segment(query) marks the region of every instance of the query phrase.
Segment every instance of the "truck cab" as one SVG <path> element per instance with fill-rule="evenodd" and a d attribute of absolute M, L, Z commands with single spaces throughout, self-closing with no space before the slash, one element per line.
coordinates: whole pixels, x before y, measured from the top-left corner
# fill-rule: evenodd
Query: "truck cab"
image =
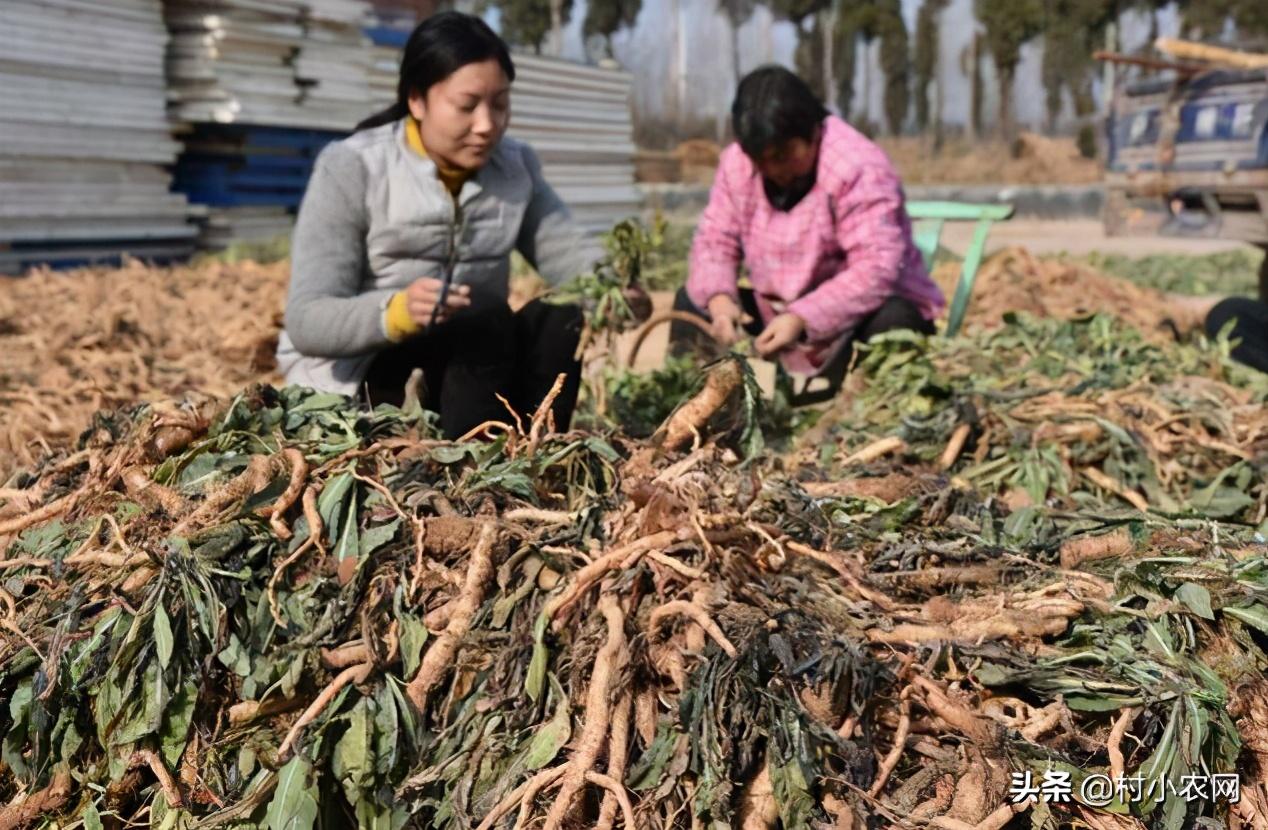
<path fill-rule="evenodd" d="M 1160 235 L 1234 239 L 1268 248 L 1268 69 L 1208 71 L 1191 75 L 1155 76 L 1119 85 L 1114 94 L 1107 126 L 1105 229 L 1109 235 Z M 1261 298 L 1268 299 L 1268 256 L 1259 279 Z"/>

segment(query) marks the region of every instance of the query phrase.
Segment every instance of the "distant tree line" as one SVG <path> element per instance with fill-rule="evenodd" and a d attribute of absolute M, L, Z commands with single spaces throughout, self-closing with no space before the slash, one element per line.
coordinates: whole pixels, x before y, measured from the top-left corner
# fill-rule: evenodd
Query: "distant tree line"
<path fill-rule="evenodd" d="M 898 0 L 716 0 L 718 11 L 730 25 L 732 68 L 737 79 L 740 74 L 739 31 L 762 5 L 777 19 L 791 22 L 797 30 L 796 68 L 826 102 L 855 121 L 866 121 L 871 114 L 853 100 L 858 79 L 869 99 L 873 78 L 855 79 L 857 49 L 879 43 L 884 124 L 863 124 L 869 129 L 897 134 L 913 126 L 921 132 L 939 125 L 942 117 L 935 94 L 941 17 L 950 0 L 924 0 L 916 14 L 914 32 L 909 32 Z M 978 31 L 965 59 L 965 70 L 975 87 L 969 128 L 981 130 L 981 64 L 988 56 L 995 68 L 999 108 L 998 127 L 1007 136 L 1014 135 L 1013 88 L 1024 45 L 1041 38 L 1045 43 L 1042 69 L 1048 127 L 1056 126 L 1068 94 L 1077 118 L 1086 119 L 1095 113 L 1091 84 L 1097 68 L 1091 54 L 1105 46 L 1109 29 L 1129 10 L 1154 14 L 1171 3 L 1166 0 L 973 0 Z M 499 9 L 502 35 L 516 45 L 547 53 L 558 50 L 561 30 L 570 21 L 575 0 L 466 0 L 473 10 Z M 1218 37 L 1230 21 L 1244 38 L 1268 40 L 1268 0 L 1177 0 L 1185 36 L 1196 38 Z M 636 24 L 643 0 L 585 0 L 584 37 L 599 40 L 610 56 L 613 35 Z M 412 0 L 445 8 L 453 0 Z"/>

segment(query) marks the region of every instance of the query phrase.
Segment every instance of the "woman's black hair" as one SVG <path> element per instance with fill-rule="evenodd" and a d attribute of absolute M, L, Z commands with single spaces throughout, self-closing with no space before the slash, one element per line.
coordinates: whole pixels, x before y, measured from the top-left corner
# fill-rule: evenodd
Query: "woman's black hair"
<path fill-rule="evenodd" d="M 455 11 L 443 11 L 428 17 L 414 29 L 404 49 L 400 70 L 396 104 L 368 118 L 356 126 L 357 132 L 400 120 L 408 114 L 408 99 L 412 91 L 425 95 L 432 85 L 442 81 L 464 66 L 493 59 L 500 64 L 510 82 L 515 79 L 515 69 L 506 43 L 479 17 Z"/>
<path fill-rule="evenodd" d="M 782 66 L 769 65 L 753 70 L 740 81 L 732 107 L 733 131 L 742 149 L 750 158 L 757 159 L 771 146 L 780 146 L 793 138 L 812 139 L 828 112 L 807 84 L 795 74 Z"/>

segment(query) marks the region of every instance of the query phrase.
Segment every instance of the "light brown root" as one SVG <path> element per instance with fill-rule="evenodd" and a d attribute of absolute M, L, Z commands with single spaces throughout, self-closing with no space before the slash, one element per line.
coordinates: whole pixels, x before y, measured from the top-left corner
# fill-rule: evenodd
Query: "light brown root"
<path fill-rule="evenodd" d="M 658 641 L 657 633 L 660 625 L 667 617 L 678 615 L 687 616 L 705 631 L 729 657 L 735 658 L 737 654 L 735 647 L 728 639 L 717 624 L 704 609 L 692 602 L 680 600 L 662 604 L 651 612 L 649 623 L 650 635 L 653 641 Z"/>
<path fill-rule="evenodd" d="M 726 360 L 710 370 L 706 378 L 704 388 L 694 397 L 678 408 L 666 421 L 657 432 L 664 437 L 660 442 L 661 452 L 670 452 L 680 449 L 702 430 L 715 413 L 722 408 L 742 382 L 742 375 L 739 365 L 733 360 Z"/>
<path fill-rule="evenodd" d="M 313 537 L 311 536 L 301 544 L 295 550 L 276 566 L 267 586 L 267 594 L 271 615 L 278 626 L 285 626 L 277 598 L 276 587 L 288 567 L 300 559 L 313 545 Z"/>
<path fill-rule="evenodd" d="M 503 519 L 513 522 L 534 522 L 546 524 L 563 525 L 575 523 L 577 519 L 577 514 L 570 512 L 549 510 L 533 508 L 515 508 L 502 514 Z"/>
<path fill-rule="evenodd" d="M 184 511 L 186 504 L 185 498 L 171 488 L 158 484 L 142 468 L 132 467 L 123 471 L 121 478 L 129 495 L 138 502 L 151 507 L 159 507 L 170 516 L 178 516 Z"/>
<path fill-rule="evenodd" d="M 56 815 L 66 803 L 72 791 L 72 779 L 68 769 L 63 768 L 57 771 L 49 785 L 43 789 L 33 792 L 18 802 L 0 806 L 0 830 L 17 830 L 42 817 Z"/>
<path fill-rule="evenodd" d="M 551 388 L 539 405 L 531 420 L 528 442 L 525 452 L 529 457 L 535 454 L 540 443 L 545 428 L 549 425 L 553 425 L 552 413 L 552 407 L 555 400 L 561 392 L 567 377 L 565 373 L 560 373 L 556 378 Z"/>
<path fill-rule="evenodd" d="M 44 568 L 52 566 L 54 564 L 52 560 L 25 557 L 6 560 L 0 560 L 0 571 L 23 568 Z"/>
<path fill-rule="evenodd" d="M 173 529 L 171 535 L 181 536 L 212 519 L 228 507 L 267 487 L 271 480 L 273 464 L 269 455 L 253 455 L 250 460 L 246 469 L 229 483 L 207 495 L 203 503 Z"/>
<path fill-rule="evenodd" d="M 1134 551 L 1134 544 L 1127 530 L 1118 529 L 1108 533 L 1095 536 L 1083 536 L 1067 540 L 1061 546 L 1060 555 L 1061 568 L 1074 569 L 1086 562 L 1129 555 Z"/>
<path fill-rule="evenodd" d="M 939 460 L 939 468 L 943 470 L 949 470 L 959 458 L 972 431 L 971 424 L 961 423 L 955 428 L 950 439 Z"/>
<path fill-rule="evenodd" d="M 645 747 L 649 747 L 653 742 L 656 735 L 658 719 L 657 712 L 657 701 L 654 691 L 649 688 L 639 693 L 634 702 L 635 714 L 634 720 L 637 732 Z"/>
<path fill-rule="evenodd" d="M 926 705 L 933 714 L 945 721 L 962 735 L 984 749 L 991 749 L 996 743 L 992 729 L 988 722 L 961 704 L 951 699 L 939 685 L 919 675 L 912 675 L 912 683 L 923 691 Z"/>
<path fill-rule="evenodd" d="M 597 582 L 605 574 L 618 567 L 630 567 L 633 563 L 629 561 L 632 557 L 635 561 L 649 550 L 665 547 L 677 540 L 677 531 L 660 531 L 612 550 L 598 557 L 577 571 L 564 591 L 548 600 L 543 607 L 542 613 L 547 619 L 551 619 L 561 610 L 576 600 Z"/>
<path fill-rule="evenodd" d="M 1121 747 L 1122 740 L 1131 724 L 1138 713 L 1136 709 L 1127 709 L 1122 712 L 1113 724 L 1107 740 L 1107 752 L 1109 757 L 1110 773 L 1111 780 L 1118 781 L 1122 779 L 1125 773 L 1125 759 Z"/>
<path fill-rule="evenodd" d="M 145 749 L 135 752 L 131 757 L 131 766 L 147 765 L 157 780 L 169 807 L 178 808 L 183 807 L 183 798 L 176 782 L 158 755 L 152 750 Z"/>
<path fill-rule="evenodd" d="M 625 769 L 628 756 L 628 749 L 632 703 L 632 698 L 627 691 L 618 702 L 614 713 L 608 751 L 607 775 L 613 782 L 623 782 L 625 778 Z M 619 801 L 619 795 L 613 791 L 604 795 L 596 830 L 612 830 Z M 627 827 L 632 827 L 627 818 Z M 622 786 L 620 795 L 625 794 Z"/>
<path fill-rule="evenodd" d="M 745 786 L 741 796 L 741 804 L 739 815 L 741 830 L 769 830 L 776 826 L 779 816 L 779 809 L 770 777 L 769 757 L 763 759 L 762 767 Z"/>
<path fill-rule="evenodd" d="M 842 463 L 847 466 L 868 464 L 885 456 L 904 451 L 907 446 L 904 440 L 896 436 L 890 436 L 876 441 L 862 448 L 846 458 Z"/>
<path fill-rule="evenodd" d="M 1097 486 L 1118 496 L 1129 503 L 1138 510 L 1145 513 L 1149 512 L 1149 505 L 1147 500 L 1139 493 L 1127 487 L 1099 469 L 1094 467 L 1088 467 L 1082 471 L 1085 476 Z"/>
<path fill-rule="evenodd" d="M 477 827 L 477 830 L 489 830 L 517 805 L 531 804 L 541 790 L 550 786 L 562 778 L 567 769 L 565 764 L 540 771 L 507 794 L 484 818 Z"/>
<path fill-rule="evenodd" d="M 481 525 L 479 537 L 471 554 L 462 591 L 451 612 L 447 626 L 424 655 L 417 672 L 406 688 L 407 695 L 417 710 L 425 715 L 428 696 L 450 668 L 458 649 L 483 601 L 485 593 L 494 576 L 493 549 L 496 533 L 494 523 L 486 522 Z"/>
<path fill-rule="evenodd" d="M 278 765 L 283 764 L 291 758 L 296 743 L 306 727 L 314 721 L 346 686 L 364 682 L 373 668 L 369 663 L 358 666 L 353 666 L 343 670 L 318 696 L 305 710 L 286 735 L 278 751 Z"/>
<path fill-rule="evenodd" d="M 889 778 L 901 759 L 906 749 L 906 742 L 911 725 L 910 708 L 910 702 L 911 686 L 905 686 L 901 692 L 899 698 L 900 714 L 892 748 L 882 763 L 876 779 L 868 792 L 870 797 L 875 798 L 882 792 Z"/>
<path fill-rule="evenodd" d="M 320 491 L 318 487 L 311 486 L 305 489 L 301 500 L 303 513 L 309 530 L 309 539 L 314 542 L 321 554 L 325 554 L 324 535 L 324 524 L 317 505 L 317 501 Z"/>
<path fill-rule="evenodd" d="M 495 429 L 513 436 L 516 434 L 514 428 L 505 422 L 490 420 L 482 423 L 471 429 L 465 434 L 457 439 L 456 443 L 465 443 L 491 430 Z"/>
<path fill-rule="evenodd" d="M 287 487 L 272 507 L 268 509 L 270 526 L 277 537 L 284 541 L 290 539 L 293 534 L 283 519 L 284 515 L 300 498 L 309 468 L 302 452 L 295 448 L 287 448 L 282 451 L 290 468 L 290 477 Z"/>
<path fill-rule="evenodd" d="M 262 718 L 271 717 L 294 710 L 302 705 L 302 701 L 297 698 L 287 698 L 277 697 L 263 702 L 254 700 L 245 700 L 231 706 L 229 710 L 229 720 L 231 725 L 240 726 Z"/>
<path fill-rule="evenodd" d="M 36 510 L 0 523 L 0 537 L 19 532 L 27 528 L 60 515 L 69 509 L 73 502 L 76 494 L 72 494 L 62 497 Z"/>
<path fill-rule="evenodd" d="M 528 781 L 520 801 L 520 808 L 513 830 L 522 830 L 527 827 L 532 816 L 536 800 L 541 791 L 553 787 L 561 781 L 567 771 L 567 765 L 561 765 L 550 770 L 543 771 Z"/>
<path fill-rule="evenodd" d="M 625 825 L 628 830 L 633 830 L 637 827 L 632 805 L 629 799 L 628 794 L 623 784 L 609 776 L 590 770 L 585 773 L 585 779 L 589 782 L 608 790 L 608 794 L 614 797 L 621 810 Z"/>
<path fill-rule="evenodd" d="M 587 693 L 584 724 L 575 744 L 560 790 L 547 815 L 544 830 L 558 830 L 571 808 L 573 800 L 584 785 L 607 738 L 610 724 L 612 686 L 626 659 L 625 617 L 615 597 L 605 593 L 599 600 L 598 609 L 604 616 L 607 626 L 607 639 L 596 657 Z"/>
<path fill-rule="evenodd" d="M 895 606 L 895 602 L 883 593 L 864 585 L 862 581 L 850 571 L 838 554 L 816 550 L 805 544 L 789 540 L 787 544 L 788 549 L 794 552 L 814 559 L 826 565 L 837 573 L 858 594 L 884 611 L 892 610 Z"/>

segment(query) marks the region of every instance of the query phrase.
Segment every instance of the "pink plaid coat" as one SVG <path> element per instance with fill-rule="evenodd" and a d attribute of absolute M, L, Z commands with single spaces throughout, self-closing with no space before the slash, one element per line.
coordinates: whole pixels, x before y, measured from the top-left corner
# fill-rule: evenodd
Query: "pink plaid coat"
<path fill-rule="evenodd" d="M 784 366 L 791 371 L 814 375 L 841 348 L 854 328 L 888 298 L 897 295 L 910 300 L 932 321 L 944 307 L 944 295 L 931 279 L 913 242 L 899 176 L 882 150 L 842 120 L 832 115 L 825 120 L 815 187 L 789 212 L 775 211 L 766 199 L 759 172 L 737 143 L 723 150 L 710 198 L 694 237 L 687 288 L 690 299 L 702 310 L 717 293 L 738 298 L 737 273 L 741 260 L 747 265 L 763 323 L 784 311 L 796 313 L 806 322 L 806 341 L 780 355 Z"/>

